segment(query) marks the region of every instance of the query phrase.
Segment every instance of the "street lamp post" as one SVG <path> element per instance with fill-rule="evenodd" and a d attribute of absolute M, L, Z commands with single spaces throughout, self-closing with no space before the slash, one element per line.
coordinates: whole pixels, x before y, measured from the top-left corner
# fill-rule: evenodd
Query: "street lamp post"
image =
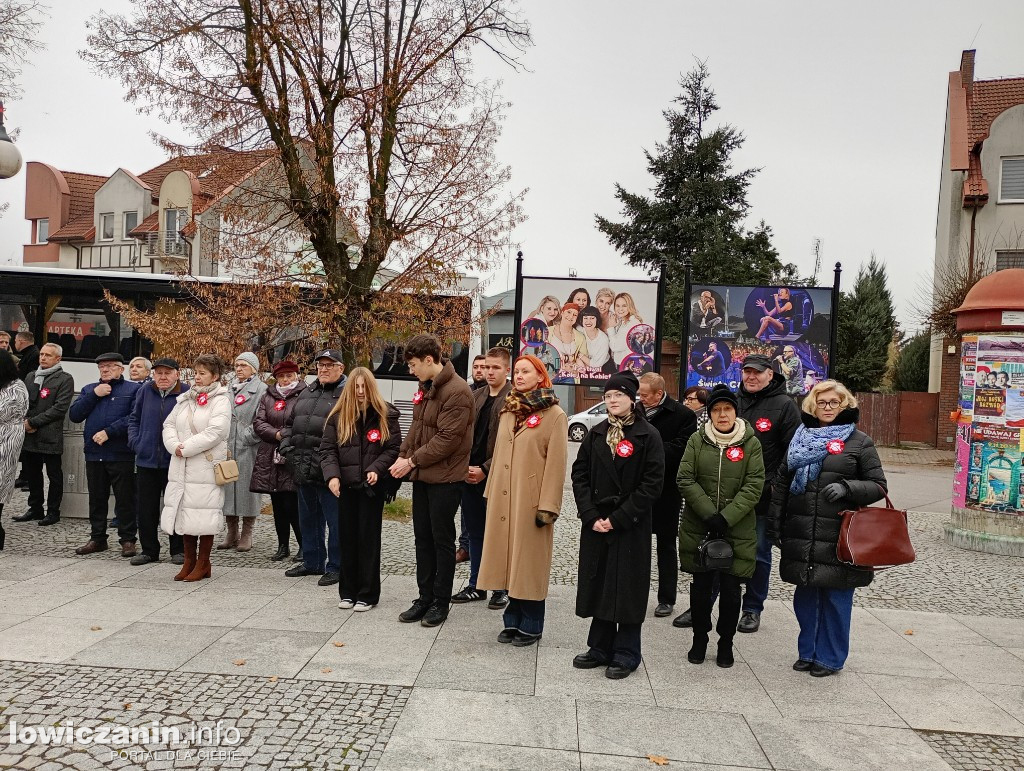
<path fill-rule="evenodd" d="M 0 179 L 8 179 L 13 177 L 22 169 L 22 155 L 7 133 L 3 122 L 4 110 L 3 103 L 0 101 Z"/>

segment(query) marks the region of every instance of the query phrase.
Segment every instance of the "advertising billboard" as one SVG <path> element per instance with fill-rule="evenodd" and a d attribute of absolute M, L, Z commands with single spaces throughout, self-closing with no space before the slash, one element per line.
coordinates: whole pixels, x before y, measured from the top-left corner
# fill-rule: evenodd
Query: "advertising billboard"
<path fill-rule="evenodd" d="M 534 354 L 544 363 L 554 383 L 600 387 L 614 372 L 631 370 L 638 376 L 646 372 L 657 371 L 659 360 L 656 324 L 658 304 L 658 283 L 651 281 L 538 277 L 522 276 L 522 318 L 519 325 L 519 344 L 521 353 Z"/>
<path fill-rule="evenodd" d="M 686 357 L 686 387 L 701 386 L 709 388 L 722 382 L 735 391 L 740 385 L 743 359 L 751 353 L 765 354 L 772 362 L 773 369 L 786 377 L 788 393 L 794 396 L 806 394 L 814 384 L 826 378 L 829 370 L 833 293 L 831 288 L 808 287 L 693 285 L 689 301 L 689 321 Z"/>

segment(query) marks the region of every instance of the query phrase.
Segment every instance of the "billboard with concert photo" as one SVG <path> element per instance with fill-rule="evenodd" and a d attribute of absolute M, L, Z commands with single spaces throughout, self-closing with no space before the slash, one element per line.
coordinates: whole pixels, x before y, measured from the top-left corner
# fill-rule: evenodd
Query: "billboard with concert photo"
<path fill-rule="evenodd" d="M 536 355 L 545 364 L 554 384 L 601 386 L 614 372 L 628 370 L 638 375 L 658 369 L 657 336 L 658 283 L 653 281 L 538 277 L 522 276 L 522 318 L 519 325 L 519 352 Z"/>
<path fill-rule="evenodd" d="M 786 378 L 786 391 L 793 396 L 805 395 L 814 384 L 826 378 L 829 366 L 833 304 L 833 290 L 829 288 L 806 287 L 693 285 L 689 301 L 686 386 L 710 387 L 722 382 L 735 390 L 740 386 L 743 358 L 752 353 L 765 354 L 772 362 L 772 368 Z"/>

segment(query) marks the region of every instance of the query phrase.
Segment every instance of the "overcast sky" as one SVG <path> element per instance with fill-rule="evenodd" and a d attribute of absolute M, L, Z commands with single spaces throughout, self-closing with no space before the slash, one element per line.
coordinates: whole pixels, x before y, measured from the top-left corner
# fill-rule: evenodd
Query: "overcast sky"
<path fill-rule="evenodd" d="M 851 4 L 776 1 L 688 2 L 681 0 L 522 0 L 536 43 L 523 57 L 529 71 L 517 73 L 484 60 L 480 72 L 504 79 L 503 95 L 512 102 L 498 153 L 512 167 L 515 188 L 530 188 L 525 206 L 529 219 L 514 235 L 526 257 L 526 273 L 553 275 L 574 269 L 583 277 L 637 276 L 594 227 L 594 213 L 617 218 L 614 182 L 640 193 L 650 188 L 642 151 L 667 137 L 661 113 L 678 93 L 678 78 L 699 58 L 707 61 L 721 108 L 716 117 L 743 130 L 747 143 L 735 157 L 737 168 L 760 167 L 750 191 L 750 224 L 762 218 L 774 229 L 774 242 L 783 259 L 811 272 L 814 238 L 822 238 L 824 259 L 819 281 L 831 284 L 831 264 L 843 261 L 845 289 L 873 250 L 887 265 L 902 322 L 916 327 L 911 307 L 932 263 L 948 72 L 958 68 L 962 49 L 976 47 L 978 79 L 1024 75 L 1024 3 L 1015 0 L 966 3 L 949 0 L 870 1 Z M 47 50 L 36 56 L 24 75 L 25 99 L 7 104 L 8 126 L 22 129 L 18 144 L 26 160 L 40 160 L 65 170 L 109 174 L 121 166 L 138 173 L 164 160 L 147 132 L 170 130 L 124 102 L 120 85 L 91 72 L 75 53 L 85 45 L 84 20 L 101 7 L 111 11 L 129 7 L 127 0 L 51 0 L 53 10 L 42 34 Z M 13 180 L 0 182 L 0 200 L 10 200 L 12 209 L 0 220 L 0 262 L 19 262 L 30 228 L 23 218 L 24 172 Z M 515 270 L 501 266 L 491 278 L 488 294 L 508 288 Z"/>

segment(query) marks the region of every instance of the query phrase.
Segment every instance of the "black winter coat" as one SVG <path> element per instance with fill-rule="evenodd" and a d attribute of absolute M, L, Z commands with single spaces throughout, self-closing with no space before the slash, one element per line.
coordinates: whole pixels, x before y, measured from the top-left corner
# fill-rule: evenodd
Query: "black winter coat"
<path fill-rule="evenodd" d="M 662 439 L 665 458 L 665 478 L 661 499 L 663 503 L 673 504 L 677 510 L 680 504 L 680 496 L 676 478 L 681 460 L 689 438 L 697 429 L 697 416 L 692 410 L 666 395 L 665 400 L 656 414 L 648 419 L 649 424 L 657 430 Z"/>
<path fill-rule="evenodd" d="M 307 387 L 305 382 L 301 380 L 284 397 L 275 385 L 269 386 L 262 396 L 253 420 L 253 429 L 261 441 L 257 448 L 256 458 L 249 488 L 250 492 L 268 493 L 281 492 L 292 492 L 296 490 L 296 485 L 288 464 L 274 463 L 275 451 L 279 450 L 280 443 L 276 436 L 278 431 L 282 432 L 287 422 L 292 415 L 298 397 Z"/>
<path fill-rule="evenodd" d="M 840 562 L 837 557 L 837 548 L 842 520 L 841 511 L 871 504 L 883 498 L 888 488 L 877 451 L 870 437 L 856 429 L 845 442 L 841 453 L 826 455 L 818 479 L 808 481 L 804 494 L 794 495 L 788 490 L 794 475 L 786 463 L 781 464 L 776 474 L 769 518 L 769 532 L 773 538 L 781 537 L 780 578 L 789 583 L 820 588 L 847 589 L 865 586 L 871 583 L 874 571 L 854 567 Z M 833 503 L 828 502 L 820 492 L 833 482 L 842 482 L 849 490 L 848 495 Z M 860 416 L 857 409 L 847 409 L 840 413 L 833 424 L 855 424 Z M 821 425 L 814 416 L 802 413 L 803 423 L 812 429 Z"/>
<path fill-rule="evenodd" d="M 387 419 L 389 435 L 386 443 L 380 439 L 380 420 L 376 411 L 372 411 L 358 421 L 356 430 L 344 445 L 338 445 L 337 416 L 333 417 L 328 421 L 320 447 L 323 475 L 325 479 L 338 478 L 343 488 L 357 488 L 362 486 L 368 472 L 375 472 L 378 477 L 377 486 L 381 483 L 391 465 L 397 460 L 402 441 L 402 434 L 399 422 L 400 412 L 388 403 Z M 378 437 L 371 440 L 372 435 Z"/>
<path fill-rule="evenodd" d="M 771 491 L 777 469 L 784 463 L 789 444 L 801 422 L 801 414 L 792 397 L 786 393 L 786 378 L 779 373 L 775 373 L 771 382 L 763 389 L 755 393 L 748 393 L 742 383 L 737 393 L 739 405 L 739 416 L 752 425 L 762 446 L 765 475 L 765 487 L 761 499 L 755 509 L 758 516 L 766 516 L 771 500 Z"/>
<path fill-rule="evenodd" d="M 295 406 L 283 429 L 279 452 L 285 457 L 295 482 L 299 485 L 325 485 L 322 470 L 319 450 L 327 417 L 343 390 L 346 380 L 344 375 L 339 382 L 326 388 L 318 379 L 303 390 L 295 401 Z"/>
<path fill-rule="evenodd" d="M 39 348 L 33 344 L 16 353 L 18 360 L 17 368 L 19 377 L 23 380 L 27 378 L 31 373 L 38 369 L 39 365 Z"/>
<path fill-rule="evenodd" d="M 624 439 L 632 444 L 632 452 L 625 458 L 613 454 L 606 442 L 608 427 L 607 419 L 594 427 L 583 440 L 571 473 L 574 494 L 582 527 L 580 543 L 576 615 L 623 623 L 642 623 L 645 618 L 650 587 L 652 520 L 652 507 L 662 494 L 665 474 L 665 456 L 660 434 L 640 416 L 624 430 Z M 595 532 L 592 528 L 594 521 L 609 517 L 614 528 L 608 533 Z"/>
<path fill-rule="evenodd" d="M 22 451 L 54 455 L 63 453 L 64 445 L 64 422 L 74 396 L 74 377 L 68 373 L 61 370 L 46 376 L 41 385 L 36 385 L 34 372 L 30 373 L 24 380 L 29 396 L 29 409 L 26 417 L 30 425 L 37 430 L 26 434 Z"/>

